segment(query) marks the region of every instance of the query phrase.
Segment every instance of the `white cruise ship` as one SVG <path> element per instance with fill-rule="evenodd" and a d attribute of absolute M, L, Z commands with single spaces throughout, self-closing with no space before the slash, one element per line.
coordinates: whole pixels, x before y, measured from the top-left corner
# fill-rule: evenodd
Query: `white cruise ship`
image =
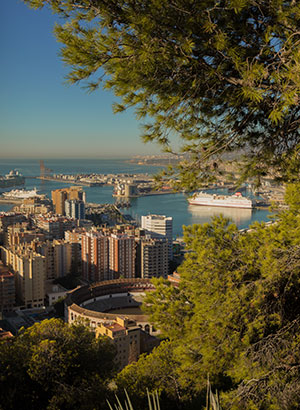
<path fill-rule="evenodd" d="M 210 194 L 201 192 L 194 195 L 188 199 L 189 204 L 193 205 L 208 206 L 224 207 L 237 208 L 243 208 L 250 209 L 253 207 L 253 203 L 251 199 L 242 196 L 242 195 L 239 191 L 233 195 L 229 196 L 217 194 Z"/>
<path fill-rule="evenodd" d="M 2 194 L 4 198 L 11 199 L 15 198 L 16 199 L 24 199 L 31 198 L 39 196 L 35 187 L 33 190 L 23 190 L 25 189 L 19 190 L 13 190 L 9 192 L 5 192 Z"/>

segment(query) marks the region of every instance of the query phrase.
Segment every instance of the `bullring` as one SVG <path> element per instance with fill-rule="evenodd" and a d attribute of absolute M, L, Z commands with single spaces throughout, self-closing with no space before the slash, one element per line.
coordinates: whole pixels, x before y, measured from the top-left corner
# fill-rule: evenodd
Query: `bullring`
<path fill-rule="evenodd" d="M 151 334 L 156 334 L 155 329 L 149 323 L 148 317 L 143 314 L 136 314 L 136 310 L 141 304 L 146 292 L 155 290 L 154 286 L 148 279 L 135 278 L 131 279 L 120 279 L 95 283 L 91 285 L 86 285 L 79 287 L 68 293 L 65 303 L 65 319 L 68 323 L 72 323 L 78 320 L 88 320 L 90 325 L 94 329 L 102 323 L 113 323 L 117 316 L 126 317 L 136 322 L 142 329 Z M 130 312 L 131 308 L 134 312 L 132 315 Z M 127 313 L 122 313 L 125 309 Z"/>

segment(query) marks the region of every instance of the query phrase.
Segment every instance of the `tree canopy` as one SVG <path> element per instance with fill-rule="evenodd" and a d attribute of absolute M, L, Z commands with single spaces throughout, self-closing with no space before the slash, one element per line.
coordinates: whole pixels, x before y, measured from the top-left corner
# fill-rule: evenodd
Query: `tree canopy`
<path fill-rule="evenodd" d="M 0 393 L 1 401 L 0 406 L 1 410 L 28 409 L 60 409 L 98 409 L 103 408 L 109 395 L 108 383 L 110 382 L 114 370 L 113 359 L 115 355 L 114 349 L 109 341 L 101 338 L 96 339 L 94 334 L 88 327 L 83 324 L 68 325 L 58 319 L 52 319 L 38 323 L 27 329 L 22 329 L 16 337 L 10 340 L 0 341 Z"/>
<path fill-rule="evenodd" d="M 299 175 L 299 149 L 300 29 L 300 3 L 294 0 L 201 0 L 23 0 L 30 6 L 36 8 L 47 6 L 65 19 L 65 24 L 55 26 L 56 38 L 62 43 L 61 58 L 71 68 L 67 80 L 72 83 L 84 81 L 90 90 L 95 90 L 102 82 L 104 87 L 112 89 L 121 101 L 114 106 L 116 112 L 135 106 L 137 118 L 145 120 L 143 137 L 145 141 L 158 141 L 166 151 L 171 150 L 172 135 L 179 135 L 182 141 L 181 151 L 189 154 L 188 160 L 181 163 L 175 173 L 185 188 L 194 189 L 202 180 L 206 181 L 218 171 L 218 158 L 226 152 L 237 151 L 245 153 L 243 170 L 243 176 L 263 175 L 273 169 L 275 174 L 289 181 Z"/>
<path fill-rule="evenodd" d="M 259 409 L 290 410 L 299 408 L 300 398 L 300 306 L 299 302 L 300 288 L 300 246 L 300 212 L 293 201 L 293 209 L 281 213 L 278 220 L 269 226 L 255 223 L 248 232 L 239 232 L 234 224 L 222 217 L 216 217 L 209 223 L 185 228 L 185 239 L 188 252 L 184 262 L 179 269 L 181 280 L 178 288 L 174 288 L 170 283 L 161 279 L 155 279 L 156 291 L 147 295 L 144 308 L 157 328 L 162 331 L 162 336 L 168 338 L 168 355 L 159 353 L 159 349 L 153 353 L 153 363 L 149 374 L 145 368 L 145 360 L 151 364 L 151 355 L 131 367 L 126 368 L 117 378 L 121 387 L 135 375 L 136 381 L 135 387 L 138 392 L 140 379 L 143 374 L 144 389 L 150 377 L 152 381 L 148 386 L 154 385 L 173 398 L 180 397 L 183 402 L 205 394 L 208 373 L 213 386 L 220 391 L 222 408 L 239 409 Z M 170 379 L 167 384 L 159 371 L 167 366 L 163 359 L 170 362 Z M 155 362 L 159 370 L 155 372 Z"/>

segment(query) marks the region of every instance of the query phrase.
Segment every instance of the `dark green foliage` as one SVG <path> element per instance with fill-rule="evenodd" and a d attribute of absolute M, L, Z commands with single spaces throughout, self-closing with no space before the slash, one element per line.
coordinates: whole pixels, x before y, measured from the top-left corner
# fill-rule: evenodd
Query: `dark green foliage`
<path fill-rule="evenodd" d="M 181 393 L 178 389 L 178 385 L 175 374 L 178 364 L 174 358 L 171 344 L 167 341 L 163 341 L 157 348 L 155 348 L 151 355 L 144 355 L 140 357 L 139 361 L 128 366 L 119 373 L 116 379 L 116 382 L 121 393 L 126 388 L 130 397 L 136 402 L 141 405 L 147 396 L 147 389 L 149 388 L 152 393 L 164 390 L 167 394 L 176 404 L 181 398 Z"/>
<path fill-rule="evenodd" d="M 226 1 L 162 0 L 23 0 L 32 7 L 39 8 L 46 5 L 66 20 L 65 25 L 56 25 L 55 34 L 63 46 L 61 53 L 62 59 L 71 68 L 67 80 L 71 83 L 86 81 L 88 89 L 93 91 L 103 82 L 105 88 L 111 88 L 121 101 L 114 108 L 116 113 L 135 105 L 137 119 L 146 119 L 143 136 L 144 141 L 157 141 L 165 151 L 171 151 L 169 135 L 179 135 L 182 141 L 181 151 L 189 154 L 189 160 L 170 170 L 165 175 L 180 177 L 175 186 L 193 189 L 202 181 L 206 182 L 218 174 L 218 159 L 223 153 L 235 151 L 246 152 L 242 169 L 242 178 L 265 175 L 272 169 L 276 170 L 278 176 L 287 180 L 296 180 L 299 174 L 300 113 L 299 102 L 300 78 L 299 74 L 300 54 L 300 2 L 292 0 L 230 0 Z"/>
<path fill-rule="evenodd" d="M 53 282 L 54 284 L 58 283 L 59 284 L 68 290 L 76 288 L 78 285 L 79 287 L 81 283 L 79 274 L 75 274 L 72 272 L 62 277 L 56 278 Z"/>
<path fill-rule="evenodd" d="M 113 371 L 113 363 L 114 351 L 111 344 L 107 341 L 102 339 L 95 339 L 94 335 L 86 326 L 79 324 L 70 326 L 57 319 L 46 320 L 20 332 L 14 339 L 0 342 L 0 385 L 1 409 L 49 409 L 53 410 L 74 409 L 101 409 L 109 395 L 107 386 Z"/>
<path fill-rule="evenodd" d="M 181 281 L 178 289 L 172 287 L 167 281 L 155 280 L 156 292 L 147 295 L 144 308 L 150 315 L 154 324 L 169 341 L 155 352 L 124 370 L 117 379 L 120 386 L 128 388 L 127 381 L 137 394 L 142 394 L 146 387 L 152 387 L 172 398 L 180 397 L 181 401 L 188 403 L 201 396 L 204 406 L 207 377 L 209 373 L 212 385 L 220 391 L 222 407 L 233 409 L 258 409 L 291 410 L 299 408 L 300 398 L 300 236 L 300 214 L 292 202 L 292 210 L 282 212 L 272 226 L 255 223 L 249 232 L 240 233 L 235 226 L 223 217 L 215 218 L 209 223 L 185 228 L 185 241 L 189 251 L 180 269 Z M 170 386 L 165 382 L 166 372 L 172 381 Z M 297 187 L 289 187 L 288 192 L 293 192 L 295 198 Z"/>
<path fill-rule="evenodd" d="M 65 310 L 65 304 L 64 306 L 65 297 L 62 297 L 53 303 L 53 307 L 55 311 L 55 316 L 62 319 L 64 318 Z"/>

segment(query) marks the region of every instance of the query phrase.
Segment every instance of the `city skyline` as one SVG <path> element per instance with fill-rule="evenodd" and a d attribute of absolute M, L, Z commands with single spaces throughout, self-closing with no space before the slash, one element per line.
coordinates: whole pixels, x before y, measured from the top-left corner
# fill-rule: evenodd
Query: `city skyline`
<path fill-rule="evenodd" d="M 112 103 L 119 101 L 111 92 L 100 90 L 89 95 L 81 86 L 67 86 L 64 82 L 68 69 L 63 64 L 59 56 L 60 45 L 54 37 L 53 28 L 56 21 L 62 22 L 47 9 L 36 11 L 28 8 L 23 2 L 16 0 L 3 0 L 0 7 L 0 45 L 2 53 L 2 63 L 0 68 L 2 96 L 0 100 L 0 158 L 114 158 L 118 157 L 123 158 L 141 154 L 159 154 L 161 150 L 154 144 L 143 144 L 140 138 L 140 124 L 135 118 L 133 110 L 115 116 L 112 111 Z"/>

